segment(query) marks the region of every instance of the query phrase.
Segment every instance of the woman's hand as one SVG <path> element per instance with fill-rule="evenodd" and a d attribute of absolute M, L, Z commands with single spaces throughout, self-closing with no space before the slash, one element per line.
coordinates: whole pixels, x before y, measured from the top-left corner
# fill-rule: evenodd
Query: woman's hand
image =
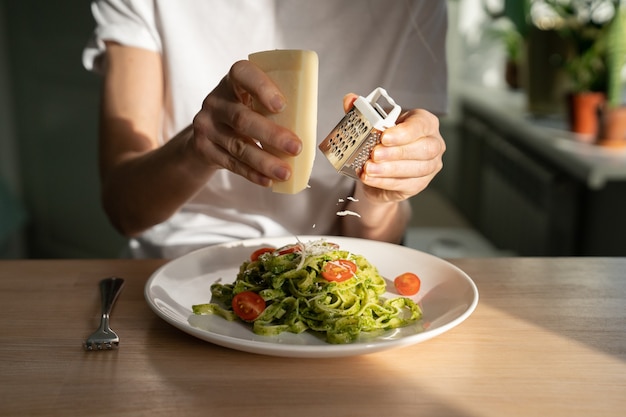
<path fill-rule="evenodd" d="M 404 113 L 398 118 L 396 126 L 386 129 L 381 136 L 381 143 L 372 150 L 370 159 L 366 162 L 360 175 L 361 183 L 356 186 L 361 187 L 365 196 L 372 202 L 397 202 L 405 200 L 424 190 L 435 176 L 443 167 L 442 156 L 446 149 L 445 143 L 439 131 L 439 119 L 427 110 L 415 109 Z M 343 101 L 347 111 L 355 99 L 355 95 L 348 95 Z"/>
<path fill-rule="evenodd" d="M 387 129 L 381 136 L 381 143 L 375 146 L 360 175 L 361 181 L 357 181 L 354 193 L 354 201 L 347 202 L 346 209 L 357 212 L 359 216 L 346 216 L 342 221 L 342 233 L 349 236 L 400 243 L 404 235 L 411 214 L 411 210 L 408 199 L 425 189 L 438 172 L 442 169 L 442 156 L 446 148 L 445 143 L 439 131 L 438 117 L 427 111 L 416 109 L 404 113 L 398 118 L 396 126 Z M 344 108 L 347 112 L 357 97 L 351 93 L 344 98 Z"/>
<path fill-rule="evenodd" d="M 275 155 L 297 155 L 302 149 L 302 142 L 293 132 L 276 124 L 252 109 L 252 104 L 260 105 L 271 112 L 281 112 L 287 104 L 278 88 L 265 73 L 249 61 L 239 61 L 232 66 L 228 74 L 204 100 L 200 111 L 193 120 L 193 134 L 191 141 L 193 148 L 206 164 L 218 168 L 223 168 L 242 176 L 259 185 L 268 186 L 275 180 L 281 181 L 289 179 L 291 173 L 289 165 Z"/>
<path fill-rule="evenodd" d="M 162 59 L 158 53 L 108 42 L 105 62 L 100 131 L 99 156 L 103 205 L 113 225 L 124 235 L 134 236 L 169 218 L 204 186 L 218 168 L 226 168 L 261 185 L 270 185 L 272 181 L 289 178 L 289 166 L 272 154 L 297 154 L 302 146 L 300 140 L 290 131 L 277 125 L 250 108 L 253 100 L 271 111 L 280 111 L 286 104 L 278 89 L 262 71 L 248 61 L 235 63 L 229 73 L 207 97 L 192 124 L 161 145 L 159 138 L 164 96 Z"/>

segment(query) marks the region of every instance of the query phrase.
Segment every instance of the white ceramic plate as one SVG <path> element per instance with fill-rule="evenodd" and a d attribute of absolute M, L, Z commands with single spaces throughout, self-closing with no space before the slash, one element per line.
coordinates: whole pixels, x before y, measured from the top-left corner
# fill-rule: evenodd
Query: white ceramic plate
<path fill-rule="evenodd" d="M 412 298 L 423 308 L 423 318 L 420 323 L 389 331 L 374 336 L 364 337 L 351 344 L 335 345 L 326 343 L 323 339 L 311 332 L 299 334 L 284 333 L 278 336 L 260 336 L 253 333 L 250 326 L 238 321 L 228 321 L 218 316 L 211 315 L 197 316 L 192 313 L 191 305 L 209 302 L 211 298 L 210 285 L 217 280 L 226 283 L 234 281 L 240 265 L 257 248 L 264 246 L 278 247 L 296 242 L 295 237 L 255 239 L 212 246 L 189 253 L 166 264 L 154 273 L 145 286 L 145 298 L 155 313 L 167 322 L 187 333 L 206 341 L 229 348 L 260 354 L 288 357 L 337 357 L 366 354 L 423 342 L 447 331 L 463 322 L 474 310 L 478 302 L 478 291 L 470 277 L 452 264 L 431 255 L 398 245 L 353 238 L 310 236 L 301 236 L 299 241 L 306 242 L 322 238 L 340 245 L 342 249 L 365 256 L 387 280 L 388 297 L 397 297 L 392 281 L 395 276 L 408 271 L 416 273 L 422 280 L 420 292 Z"/>

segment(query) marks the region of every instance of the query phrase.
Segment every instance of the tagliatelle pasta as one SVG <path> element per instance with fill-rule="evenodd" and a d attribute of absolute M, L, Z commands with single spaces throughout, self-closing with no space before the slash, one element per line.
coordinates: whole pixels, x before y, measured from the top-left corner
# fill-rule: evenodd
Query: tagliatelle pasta
<path fill-rule="evenodd" d="M 251 322 L 254 333 L 261 335 L 275 335 L 285 332 L 299 333 L 310 330 L 325 334 L 327 342 L 335 344 L 353 342 L 362 334 L 393 329 L 416 322 L 422 317 L 421 308 L 407 296 L 388 299 L 382 297 L 386 290 L 386 282 L 375 267 L 363 256 L 346 251 L 329 242 L 321 240 L 307 243 L 298 243 L 281 248 L 263 251 L 256 259 L 243 261 L 235 282 L 227 284 L 216 283 L 211 286 L 213 298 L 210 303 L 191 306 L 194 314 L 218 314 L 229 320 L 239 319 L 232 307 L 233 299 L 238 293 L 251 292 L 263 298 L 266 308 Z"/>

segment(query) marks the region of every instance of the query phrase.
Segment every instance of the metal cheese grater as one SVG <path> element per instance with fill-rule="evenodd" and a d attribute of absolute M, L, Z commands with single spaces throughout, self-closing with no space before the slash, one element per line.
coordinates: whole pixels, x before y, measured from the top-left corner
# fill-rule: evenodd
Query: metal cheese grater
<path fill-rule="evenodd" d="M 339 173 L 355 178 L 359 177 L 361 169 L 370 156 L 371 151 L 380 140 L 380 135 L 386 128 L 394 126 L 401 109 L 388 94 L 384 89 L 379 87 L 374 90 L 366 97 L 359 96 L 350 110 L 318 147 Z M 381 97 L 385 99 L 390 108 L 388 113 L 379 103 Z"/>

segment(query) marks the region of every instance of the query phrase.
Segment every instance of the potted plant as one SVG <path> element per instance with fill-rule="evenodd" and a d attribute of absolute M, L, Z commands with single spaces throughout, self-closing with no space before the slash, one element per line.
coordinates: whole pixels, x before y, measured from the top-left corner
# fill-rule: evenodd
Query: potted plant
<path fill-rule="evenodd" d="M 517 89 L 521 87 L 521 68 L 523 57 L 524 42 L 528 32 L 528 24 L 527 19 L 530 0 L 504 0 L 501 10 L 495 10 L 490 7 L 490 3 L 483 1 L 483 8 L 486 13 L 492 20 L 491 35 L 500 39 L 503 43 L 506 57 L 505 68 L 505 80 L 508 86 L 513 89 Z"/>
<path fill-rule="evenodd" d="M 523 39 L 518 31 L 514 28 L 506 24 L 508 22 L 504 21 L 491 29 L 489 34 L 501 40 L 504 46 L 506 61 L 504 71 L 504 78 L 507 86 L 514 90 L 521 88 L 521 79 L 520 70 L 522 55 L 523 43 Z"/>
<path fill-rule="evenodd" d="M 607 51 L 608 45 L 607 36 L 620 7 L 620 0 L 534 0 L 532 9 L 537 15 L 536 19 L 541 19 L 554 27 L 567 44 L 568 52 L 563 66 L 568 82 L 567 106 L 571 130 L 582 135 L 590 141 L 595 141 L 600 129 L 599 114 L 606 100 L 607 80 Z"/>
<path fill-rule="evenodd" d="M 595 141 L 600 129 L 599 114 L 606 101 L 606 65 L 604 57 L 604 43 L 602 39 L 598 39 L 585 50 L 574 52 L 567 60 L 565 64 L 565 71 L 569 79 L 568 93 L 566 97 L 570 130 L 583 136 L 589 141 Z"/>

